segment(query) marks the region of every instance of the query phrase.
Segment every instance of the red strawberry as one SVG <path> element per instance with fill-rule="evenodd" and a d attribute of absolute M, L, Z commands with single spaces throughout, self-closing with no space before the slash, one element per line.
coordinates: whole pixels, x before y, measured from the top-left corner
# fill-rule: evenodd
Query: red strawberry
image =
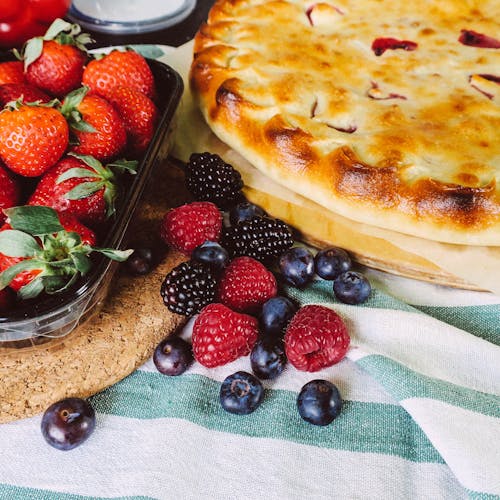
<path fill-rule="evenodd" d="M 301 371 L 314 372 L 333 365 L 343 359 L 349 347 L 350 339 L 346 326 L 340 316 L 329 308 L 318 305 L 306 305 L 299 309 L 288 325 L 284 339 L 286 355 L 291 364 Z"/>
<path fill-rule="evenodd" d="M 19 204 L 21 196 L 19 184 L 12 174 L 0 163 L 0 225 L 5 222 L 6 217 L 2 210 L 5 208 L 9 208 Z"/>
<path fill-rule="evenodd" d="M 215 367 L 231 362 L 242 356 L 249 354 L 258 337 L 258 321 L 254 317 L 244 314 L 234 312 L 222 304 L 210 304 L 203 308 L 194 323 L 192 338 L 193 352 L 196 360 L 206 367 Z"/>
<path fill-rule="evenodd" d="M 56 19 L 43 37 L 33 38 L 27 42 L 22 54 L 27 81 L 54 96 L 62 97 L 72 90 L 80 86 L 87 57 L 85 45 L 91 41 L 89 35 L 80 33 L 80 27 L 66 22 L 61 19 Z"/>
<path fill-rule="evenodd" d="M 75 216 L 84 223 L 92 227 L 103 223 L 105 219 L 114 213 L 114 202 L 117 196 L 117 179 L 111 167 L 121 167 L 134 172 L 137 162 L 118 162 L 105 166 L 91 156 L 66 156 L 44 174 L 28 201 L 28 205 L 38 205 L 52 207 L 60 213 L 69 213 Z"/>
<path fill-rule="evenodd" d="M 24 83 L 10 83 L 6 84 L 0 85 L 0 107 L 4 107 L 8 102 L 15 101 L 22 99 L 26 103 L 30 103 L 38 101 L 43 103 L 47 103 L 50 101 L 50 97 L 38 88 L 30 84 Z"/>
<path fill-rule="evenodd" d="M 62 114 L 57 110 L 47 105 L 24 104 L 18 100 L 12 107 L 5 108 L 0 114 L 0 157 L 11 170 L 24 176 L 35 177 L 40 175 L 56 163 L 67 148 L 69 133 L 68 125 Z"/>
<path fill-rule="evenodd" d="M 158 111 L 153 101 L 141 92 L 129 87 L 116 87 L 110 93 L 109 100 L 117 110 L 125 126 L 128 140 L 128 149 L 133 156 L 136 157 L 144 153 L 152 139 L 158 118 Z"/>
<path fill-rule="evenodd" d="M 220 237 L 222 226 L 222 216 L 216 205 L 210 202 L 193 202 L 173 209 L 166 213 L 161 224 L 160 231 L 161 238 L 169 245 L 175 249 L 187 255 L 191 254 L 194 249 L 206 241 L 218 241 Z"/>
<path fill-rule="evenodd" d="M 244 312 L 254 312 L 268 300 L 277 295 L 277 284 L 274 275 L 260 262 L 250 257 L 243 256 L 233 259 L 224 271 L 220 279 L 218 292 L 220 301 L 232 309 Z"/>
<path fill-rule="evenodd" d="M 10 61 L 6 62 L 0 63 L 0 85 L 14 83 L 25 83 L 25 79 L 23 65 L 22 61 Z"/>
<path fill-rule="evenodd" d="M 82 155 L 90 155 L 101 161 L 106 161 L 119 155 L 126 146 L 126 134 L 125 127 L 117 111 L 108 101 L 97 95 L 87 94 L 88 88 L 84 87 L 68 94 L 61 108 L 61 113 L 66 117 L 79 145 L 71 146 L 71 150 Z"/>
<path fill-rule="evenodd" d="M 99 59 L 92 60 L 85 68 L 82 81 L 83 84 L 91 88 L 92 91 L 108 99 L 116 86 L 125 86 L 138 90 L 150 98 L 155 96 L 154 78 L 145 58 L 141 55 L 131 50 L 123 51 L 115 50 Z"/>

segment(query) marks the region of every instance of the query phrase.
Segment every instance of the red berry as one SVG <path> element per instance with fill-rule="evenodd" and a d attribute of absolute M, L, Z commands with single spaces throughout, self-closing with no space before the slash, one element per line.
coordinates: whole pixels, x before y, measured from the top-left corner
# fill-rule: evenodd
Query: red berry
<path fill-rule="evenodd" d="M 248 355 L 257 340 L 258 334 L 258 320 L 251 316 L 235 312 L 223 305 L 215 303 L 208 305 L 202 309 L 193 326 L 192 342 L 195 359 L 201 364 L 208 368 L 222 365 L 233 361 L 242 356 Z"/>
<path fill-rule="evenodd" d="M 233 259 L 224 271 L 219 284 L 219 297 L 220 301 L 229 307 L 237 311 L 248 312 L 254 312 L 268 300 L 277 295 L 277 284 L 274 275 L 260 262 L 250 257 L 244 256 Z"/>
<path fill-rule="evenodd" d="M 222 216 L 216 205 L 210 202 L 193 202 L 173 209 L 166 213 L 161 224 L 160 231 L 161 238 L 169 245 L 175 249 L 185 254 L 190 255 L 195 248 L 207 241 L 219 241 L 222 225 Z"/>
<path fill-rule="evenodd" d="M 294 316 L 286 329 L 285 339 L 285 350 L 289 361 L 296 368 L 303 371 L 314 372 L 333 365 L 341 360 L 347 352 L 350 342 L 350 338 L 345 325 L 340 316 L 332 310 L 326 307 L 318 305 L 308 305 L 301 308 Z"/>
<path fill-rule="evenodd" d="M 0 107 L 4 107 L 8 103 L 22 98 L 24 103 L 29 103 L 37 101 L 40 101 L 47 104 L 50 100 L 49 96 L 33 85 L 25 83 L 8 83 L 6 84 L 0 85 Z"/>

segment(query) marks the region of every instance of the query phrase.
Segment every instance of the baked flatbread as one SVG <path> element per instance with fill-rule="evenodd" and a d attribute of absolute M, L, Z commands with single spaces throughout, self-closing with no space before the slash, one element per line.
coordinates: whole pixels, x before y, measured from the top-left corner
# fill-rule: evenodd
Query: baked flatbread
<path fill-rule="evenodd" d="M 500 2 L 496 0 L 411 0 L 337 0 L 333 3 L 304 1 L 218 0 L 195 38 L 194 55 L 190 77 L 191 86 L 204 117 L 214 132 L 264 173 L 290 189 L 348 218 L 420 237 L 459 244 L 500 245 L 500 37 Z"/>

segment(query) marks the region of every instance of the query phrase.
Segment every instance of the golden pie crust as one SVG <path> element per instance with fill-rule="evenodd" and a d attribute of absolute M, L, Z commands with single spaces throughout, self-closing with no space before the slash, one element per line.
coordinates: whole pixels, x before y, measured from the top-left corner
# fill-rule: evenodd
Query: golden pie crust
<path fill-rule="evenodd" d="M 212 131 L 260 170 L 283 185 L 333 211 L 354 220 L 434 240 L 471 245 L 500 245 L 500 48 L 494 46 L 500 33 L 500 2 L 496 0 L 442 0 L 438 2 L 387 0 L 338 0 L 334 2 L 238 0 L 218 0 L 196 36 L 190 82 L 195 99 Z"/>

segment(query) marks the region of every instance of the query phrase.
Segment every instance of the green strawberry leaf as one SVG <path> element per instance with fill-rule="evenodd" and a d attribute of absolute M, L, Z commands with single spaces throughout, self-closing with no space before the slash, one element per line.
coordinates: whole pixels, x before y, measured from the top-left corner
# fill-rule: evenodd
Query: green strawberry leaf
<path fill-rule="evenodd" d="M 104 197 L 103 195 L 106 205 L 106 218 L 110 217 L 116 212 L 115 205 L 115 200 L 117 196 L 117 191 L 115 185 L 111 183 L 107 183 L 105 186 Z"/>
<path fill-rule="evenodd" d="M 24 70 L 26 71 L 29 65 L 39 58 L 42 53 L 43 47 L 43 39 L 40 37 L 36 37 L 31 39 L 26 43 L 23 54 L 24 58 Z"/>
<path fill-rule="evenodd" d="M 59 220 L 57 212 L 53 208 L 42 206 L 29 206 L 28 205 L 4 209 L 4 212 L 9 219 L 10 224 L 12 228 L 36 236 L 47 234 L 52 234 L 64 230 Z"/>
<path fill-rule="evenodd" d="M 90 89 L 89 87 L 84 85 L 84 86 L 78 88 L 74 90 L 67 94 L 62 105 L 60 110 L 63 115 L 70 109 L 77 108 L 81 103 L 83 99 Z"/>
<path fill-rule="evenodd" d="M 112 177 L 112 172 L 108 169 L 102 165 L 102 163 L 91 155 L 84 155 L 73 152 L 69 152 L 68 154 L 82 161 L 89 166 L 103 178 L 108 178 Z"/>
<path fill-rule="evenodd" d="M 56 180 L 56 184 L 60 184 L 65 181 L 70 179 L 77 178 L 95 178 L 95 172 L 93 172 L 88 169 L 81 167 L 76 167 L 67 170 L 60 175 Z"/>
<path fill-rule="evenodd" d="M 152 59 L 158 59 L 164 55 L 165 55 L 164 51 L 156 45 L 150 44 L 152 45 L 145 44 L 143 45 L 127 45 L 127 49 L 128 48 L 140 54 L 144 57 Z"/>
<path fill-rule="evenodd" d="M 37 276 L 36 278 L 26 285 L 20 288 L 18 292 L 18 297 L 23 300 L 30 299 L 37 297 L 44 289 L 44 282 L 42 276 Z"/>
<path fill-rule="evenodd" d="M 5 230 L 0 232 L 0 253 L 10 257 L 32 257 L 42 249 L 34 237 L 24 232 L 16 230 Z"/>
<path fill-rule="evenodd" d="M 120 159 L 122 160 L 117 160 L 111 163 L 107 164 L 107 168 L 112 167 L 120 173 L 127 172 L 131 174 L 137 174 L 138 160 L 130 160 Z"/>
<path fill-rule="evenodd" d="M 51 24 L 43 37 L 43 40 L 53 40 L 61 33 L 66 31 L 71 32 L 73 27 L 71 23 L 64 21 L 63 19 L 57 18 Z"/>
<path fill-rule="evenodd" d="M 86 198 L 97 192 L 103 188 L 104 184 L 102 181 L 93 181 L 89 182 L 84 182 L 76 186 L 64 195 L 64 198 L 71 200 L 77 200 Z"/>
<path fill-rule="evenodd" d="M 28 259 L 17 263 L 0 273 L 0 289 L 2 289 L 9 285 L 14 278 L 21 272 L 26 271 L 37 269 L 44 269 L 44 263 L 34 259 Z"/>
<path fill-rule="evenodd" d="M 71 118 L 70 123 L 71 128 L 77 131 L 81 132 L 92 133 L 96 133 L 96 130 L 90 123 L 86 122 L 80 117 L 80 119 L 77 119 Z M 72 116 L 77 113 L 72 112 Z"/>
<path fill-rule="evenodd" d="M 79 272 L 83 275 L 87 274 L 90 270 L 92 266 L 92 262 L 88 256 L 81 252 L 75 252 L 70 255 L 74 265 Z"/>
<path fill-rule="evenodd" d="M 100 253 L 104 255 L 110 259 L 115 261 L 122 262 L 126 261 L 131 254 L 133 253 L 134 249 L 123 250 L 119 250 L 107 248 L 103 248 L 91 247 L 93 251 Z"/>

